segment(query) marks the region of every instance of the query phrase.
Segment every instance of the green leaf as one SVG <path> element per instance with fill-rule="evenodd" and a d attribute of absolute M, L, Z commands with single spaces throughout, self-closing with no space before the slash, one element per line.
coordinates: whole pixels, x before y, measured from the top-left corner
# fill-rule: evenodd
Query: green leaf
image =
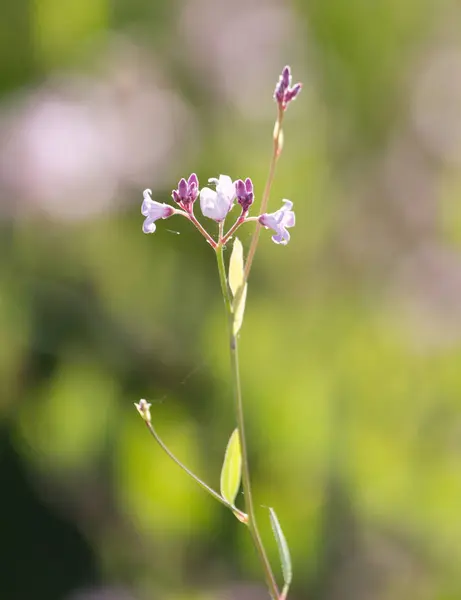
<path fill-rule="evenodd" d="M 241 293 L 235 299 L 233 305 L 234 320 L 233 321 L 233 333 L 235 337 L 242 326 L 245 308 L 246 299 L 247 293 L 247 289 L 248 285 L 246 283 Z"/>
<path fill-rule="evenodd" d="M 229 265 L 229 283 L 234 299 L 238 291 L 244 282 L 244 270 L 243 251 L 243 247 L 239 239 L 235 238 Z"/>
<path fill-rule="evenodd" d="M 240 486 L 241 478 L 241 466 L 242 462 L 239 433 L 237 427 L 230 437 L 226 450 L 223 464 L 221 472 L 221 494 L 230 505 L 234 506 L 235 499 Z"/>
<path fill-rule="evenodd" d="M 234 315 L 233 326 L 233 331 L 234 337 L 238 333 L 242 325 L 245 307 L 247 291 L 247 284 L 245 283 L 244 276 L 243 246 L 237 237 L 234 242 L 229 267 L 229 285 L 235 300 L 232 305 L 232 310 Z"/>
<path fill-rule="evenodd" d="M 284 589 L 286 595 L 292 580 L 292 567 L 291 558 L 287 542 L 275 512 L 273 508 L 269 508 L 272 529 L 277 543 L 282 569 L 285 586 Z"/>

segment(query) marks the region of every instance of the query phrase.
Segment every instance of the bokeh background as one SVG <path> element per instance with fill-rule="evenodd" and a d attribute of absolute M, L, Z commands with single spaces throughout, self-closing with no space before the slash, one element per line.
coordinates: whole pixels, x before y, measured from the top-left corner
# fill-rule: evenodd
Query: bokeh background
<path fill-rule="evenodd" d="M 277 247 L 263 234 L 251 278 L 241 346 L 243 383 L 258 516 L 274 563 L 278 561 L 265 506 L 275 506 L 291 547 L 295 573 L 292 600 L 453 600 L 461 597 L 461 75 L 461 8 L 457 0 L 177 0 L 3 0 L 0 38 L 0 598 L 7 600 L 160 600 L 264 599 L 259 566 L 244 527 L 170 463 L 147 433 L 132 403 L 148 397 L 158 431 L 174 452 L 211 485 L 217 485 L 224 448 L 234 424 L 229 383 L 224 314 L 213 252 L 184 218 L 161 222 L 154 236 L 141 234 L 141 191 L 149 186 L 158 201 L 167 201 L 179 178 L 196 171 L 202 183 L 219 173 L 252 178 L 260 198 L 268 168 L 275 107 L 271 94 L 282 67 L 288 62 L 305 87 L 286 115 L 284 149 L 270 203 L 274 211 L 283 197 L 294 200 L 298 222 L 288 247 Z M 251 226 L 240 235 L 248 246 Z"/>

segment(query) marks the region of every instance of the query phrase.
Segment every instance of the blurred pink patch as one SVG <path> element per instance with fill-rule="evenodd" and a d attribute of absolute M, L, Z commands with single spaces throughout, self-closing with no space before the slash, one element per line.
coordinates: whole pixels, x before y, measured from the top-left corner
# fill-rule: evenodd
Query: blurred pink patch
<path fill-rule="evenodd" d="M 227 0 L 188 0 L 185 4 L 179 23 L 180 31 L 177 36 L 187 44 L 187 57 L 194 63 L 196 68 L 202 70 L 204 80 L 208 82 L 211 91 L 221 96 L 224 101 L 233 104 L 250 118 L 265 118 L 273 115 L 273 107 L 269 99 L 263 102 L 268 90 L 273 90 L 274 74 L 288 59 L 293 63 L 292 57 L 296 49 L 296 56 L 300 55 L 299 40 L 305 39 L 306 31 L 300 31 L 291 5 L 280 0 L 254 0 L 250 3 L 243 0 L 236 0 L 230 4 Z M 297 47 L 293 47 L 296 38 Z"/>
<path fill-rule="evenodd" d="M 414 96 L 412 110 L 413 124 L 420 141 L 428 152 L 440 160 L 457 166 L 461 165 L 461 45 L 454 44 L 443 48 L 438 47 L 428 58 L 414 84 Z"/>
<path fill-rule="evenodd" d="M 145 187 L 147 182 L 159 187 L 167 183 L 177 164 L 185 161 L 185 155 L 195 151 L 191 139 L 197 144 L 193 115 L 140 49 L 125 41 L 117 40 L 107 51 L 98 77 L 69 74 L 48 82 L 40 89 L 24 93 L 10 110 L 0 109 L 0 212 L 30 214 L 33 206 L 53 219 L 81 219 L 104 212 L 118 200 L 124 187 Z"/>

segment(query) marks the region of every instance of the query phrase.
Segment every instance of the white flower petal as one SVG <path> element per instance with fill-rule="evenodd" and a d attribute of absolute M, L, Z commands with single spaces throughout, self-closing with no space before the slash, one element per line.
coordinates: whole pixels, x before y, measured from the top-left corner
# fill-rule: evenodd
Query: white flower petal
<path fill-rule="evenodd" d="M 285 227 L 291 227 L 295 226 L 295 213 L 292 211 L 288 211 L 285 215 L 285 217 L 283 223 Z"/>
<path fill-rule="evenodd" d="M 229 176 L 220 174 L 219 178 L 218 183 L 216 187 L 217 192 L 222 194 L 232 201 L 235 198 L 236 194 L 235 186 L 232 180 Z"/>
<path fill-rule="evenodd" d="M 293 202 L 287 199 L 283 199 L 282 201 L 284 205 L 283 206 L 281 210 L 287 211 L 291 211 L 293 207 Z"/>
<path fill-rule="evenodd" d="M 217 193 L 213 190 L 207 187 L 203 187 L 200 192 L 200 204 L 201 210 L 204 216 L 209 218 L 214 219 L 215 217 L 217 198 Z"/>
<path fill-rule="evenodd" d="M 142 228 L 143 232 L 147 234 L 151 233 L 155 233 L 156 227 L 155 223 L 153 219 L 149 217 L 147 217 L 144 222 Z"/>
<path fill-rule="evenodd" d="M 232 207 L 234 199 L 236 195 L 235 186 L 230 177 L 225 175 L 220 175 L 219 179 L 211 178 L 207 181 L 216 184 L 216 191 L 207 188 L 203 188 L 200 193 L 200 204 L 203 215 L 218 222 L 223 221 Z"/>
<path fill-rule="evenodd" d="M 141 208 L 141 212 L 143 215 L 147 217 L 151 212 L 153 208 L 154 202 L 153 200 L 145 198 L 142 204 Z"/>
<path fill-rule="evenodd" d="M 293 203 L 289 200 L 284 199 L 282 208 L 273 213 L 267 213 L 260 216 L 259 221 L 264 227 L 273 229 L 276 233 L 271 237 L 275 244 L 286 245 L 290 240 L 290 234 L 287 229 L 289 227 L 293 227 L 295 224 L 295 213 L 292 211 Z"/>

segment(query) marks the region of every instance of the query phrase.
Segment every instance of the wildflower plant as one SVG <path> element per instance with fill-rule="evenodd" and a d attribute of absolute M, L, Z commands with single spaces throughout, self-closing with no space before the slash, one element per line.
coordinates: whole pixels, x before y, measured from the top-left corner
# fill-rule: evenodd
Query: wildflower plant
<path fill-rule="evenodd" d="M 155 233 L 157 221 L 179 215 L 188 219 L 203 236 L 216 255 L 218 271 L 227 319 L 233 393 L 236 415 L 236 426 L 228 442 L 221 471 L 220 492 L 216 491 L 193 473 L 173 454 L 158 435 L 153 423 L 149 403 L 143 399 L 135 405 L 152 436 L 171 459 L 215 499 L 232 511 L 236 518 L 248 529 L 259 557 L 269 593 L 273 600 L 285 600 L 292 580 L 291 560 L 287 543 L 274 509 L 269 508 L 269 516 L 280 557 L 283 576 L 283 585 L 280 591 L 266 552 L 256 519 L 251 483 L 239 365 L 238 342 L 243 320 L 249 277 L 262 228 L 273 230 L 272 242 L 285 246 L 290 240 L 289 228 L 295 226 L 295 215 L 292 201 L 282 199 L 282 206 L 272 213 L 267 212 L 270 193 L 277 163 L 283 148 L 283 135 L 282 124 L 285 111 L 301 90 L 301 83 L 292 86 L 290 67 L 285 66 L 273 93 L 277 108 L 277 116 L 273 133 L 273 149 L 268 176 L 262 196 L 259 214 L 251 214 L 256 196 L 251 178 L 233 180 L 228 174 L 207 180 L 209 185 L 200 189 L 196 174 L 191 174 L 188 179 L 181 179 L 176 189 L 172 191 L 172 198 L 177 207 L 151 200 L 151 190 L 147 189 L 143 192 L 142 214 L 145 218 L 142 228 L 144 233 Z M 234 236 L 239 228 L 253 222 L 255 226 L 246 260 L 241 242 Z M 203 216 L 218 223 L 218 240 L 197 220 L 194 212 L 195 203 L 198 199 Z M 234 207 L 241 208 L 232 226 L 225 232 L 225 223 Z M 227 270 L 224 258 L 224 251 L 231 239 L 235 239 Z M 241 485 L 244 493 L 244 511 L 234 505 Z"/>

